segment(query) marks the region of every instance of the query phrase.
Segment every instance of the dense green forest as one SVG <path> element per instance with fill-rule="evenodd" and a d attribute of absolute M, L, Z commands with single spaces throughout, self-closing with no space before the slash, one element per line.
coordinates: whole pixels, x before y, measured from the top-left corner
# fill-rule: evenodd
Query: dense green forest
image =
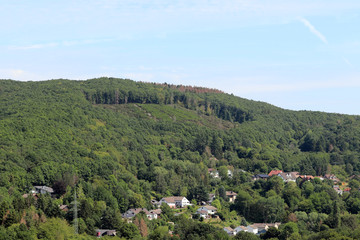
<path fill-rule="evenodd" d="M 284 110 L 266 103 L 244 99 L 213 89 L 187 86 L 136 82 L 131 80 L 110 78 L 99 78 L 85 81 L 55 80 L 36 82 L 0 81 L 0 239 L 93 239 L 97 228 L 117 230 L 118 237 L 106 237 L 113 239 L 299 239 L 360 239 L 359 221 L 360 201 L 360 116 L 355 116 L 320 112 Z M 131 224 L 121 218 L 121 214 L 132 208 L 143 208 L 152 209 L 151 200 L 158 200 L 166 196 L 185 196 L 194 204 L 181 214 L 173 214 L 177 212 L 162 205 L 162 218 L 150 221 L 139 213 Z M 332 181 L 316 178 L 311 181 L 300 181 L 285 183 L 277 175 L 266 180 L 251 181 L 251 175 L 268 172 L 277 168 L 286 172 L 296 171 L 303 175 L 322 176 L 326 174 L 335 174 L 343 185 L 352 189 L 341 196 L 334 191 Z M 221 228 L 225 226 L 235 226 L 262 222 L 282 222 L 281 228 L 269 231 L 260 237 L 249 233 L 242 233 L 230 238 Z M 208 193 L 215 193 L 216 199 L 212 204 L 217 207 L 220 221 L 212 222 L 194 216 L 197 204 L 208 199 Z M 40 195 L 38 199 L 23 196 L 35 186 L 51 186 L 55 192 L 54 196 Z M 72 227 L 74 216 L 73 206 L 75 189 L 79 203 L 78 222 L 79 234 L 75 234 Z M 234 191 L 239 195 L 234 203 L 227 201 L 224 191 Z M 208 168 L 218 169 L 221 178 L 214 178 L 209 175 Z M 70 210 L 66 213 L 60 210 L 59 205 L 70 205 Z M 234 172 L 232 178 L 227 175 L 227 170 Z"/>

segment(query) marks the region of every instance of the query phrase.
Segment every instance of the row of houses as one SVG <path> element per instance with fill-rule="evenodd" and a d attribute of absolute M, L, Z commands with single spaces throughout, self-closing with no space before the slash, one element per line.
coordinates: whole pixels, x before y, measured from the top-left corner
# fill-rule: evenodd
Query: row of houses
<path fill-rule="evenodd" d="M 252 179 L 255 181 L 260 179 L 267 180 L 269 177 L 274 176 L 278 176 L 283 179 L 284 182 L 294 182 L 299 178 L 303 179 L 304 180 L 313 180 L 314 178 L 318 178 L 321 180 L 327 179 L 332 181 L 335 182 L 335 183 L 341 181 L 333 174 L 326 174 L 322 177 L 323 176 L 302 175 L 299 174 L 299 172 L 284 172 L 281 170 L 273 170 L 268 174 L 259 174 L 253 175 Z"/>
<path fill-rule="evenodd" d="M 160 206 L 165 203 L 171 208 L 184 208 L 188 206 L 192 205 L 186 197 L 180 196 L 172 196 L 168 197 L 163 197 L 160 201 L 152 200 L 151 204 L 158 209 L 148 211 L 146 208 L 134 208 L 130 209 L 121 216 L 129 221 L 134 217 L 141 212 L 145 213 L 149 220 L 158 219 L 161 213 Z M 197 209 L 196 213 L 200 215 L 200 217 L 209 218 L 217 212 L 217 208 L 210 205 L 204 205 Z M 234 202 L 238 193 L 231 191 L 226 191 L 226 195 L 230 202 Z M 209 202 L 215 198 L 215 194 L 209 194 Z"/>
<path fill-rule="evenodd" d="M 350 193 L 351 188 L 350 187 L 346 187 L 344 190 L 340 189 L 339 185 L 334 185 L 333 188 L 338 194 L 343 195 L 341 194 L 348 192 L 346 193 Z"/>
<path fill-rule="evenodd" d="M 168 205 L 171 208 L 184 208 L 184 207 L 192 205 L 189 200 L 185 197 L 181 196 L 171 196 L 169 197 L 165 197 L 160 200 L 160 201 L 153 200 L 152 199 L 151 204 L 158 208 L 164 203 Z"/>
<path fill-rule="evenodd" d="M 157 219 L 159 218 L 162 211 L 161 210 L 161 209 L 150 210 L 150 211 L 145 208 L 134 208 L 130 209 L 123 214 L 122 213 L 122 218 L 127 219 L 130 223 L 132 219 L 133 218 L 138 214 L 142 212 L 147 216 L 147 219 L 152 220 Z M 204 205 L 206 206 L 201 206 L 201 207 L 197 209 L 196 214 L 199 214 L 201 218 L 202 217 L 206 219 L 207 218 L 209 218 L 217 212 L 217 208 L 210 205 Z"/>
<path fill-rule="evenodd" d="M 216 178 L 221 178 L 218 171 L 217 170 L 212 168 L 208 168 L 208 172 L 211 177 Z M 227 175 L 230 179 L 231 178 L 233 177 L 233 173 L 229 168 L 227 171 Z"/>
<path fill-rule="evenodd" d="M 228 235 L 232 236 L 237 234 L 240 232 L 247 232 L 259 235 L 266 232 L 270 227 L 274 227 L 278 229 L 278 227 L 282 224 L 280 223 L 254 223 L 254 224 L 246 226 L 239 226 L 233 229 L 234 228 L 228 227 L 224 227 L 223 229 Z"/>
<path fill-rule="evenodd" d="M 37 201 L 38 197 L 37 194 L 47 194 L 52 195 L 54 192 L 53 188 L 46 186 L 34 186 L 32 190 L 28 193 L 22 195 L 23 198 L 28 198 L 30 196 L 34 197 Z"/>
<path fill-rule="evenodd" d="M 192 205 L 189 200 L 185 197 L 181 196 L 171 196 L 169 197 L 165 197 L 163 198 L 159 201 L 153 200 L 151 201 L 152 205 L 158 208 L 164 203 L 168 205 L 171 208 L 184 208 L 188 206 Z M 237 193 L 232 191 L 226 191 L 226 196 L 229 202 L 235 202 L 237 195 Z M 215 199 L 215 194 L 210 193 L 209 196 L 207 203 L 211 204 L 210 203 Z M 205 201 L 204 204 L 206 204 Z"/>
<path fill-rule="evenodd" d="M 158 219 L 158 218 L 161 213 L 161 209 L 157 209 L 148 211 L 146 208 L 134 208 L 130 209 L 123 214 L 122 213 L 122 217 L 128 220 L 130 220 L 134 217 L 141 212 L 144 212 L 149 220 Z"/>

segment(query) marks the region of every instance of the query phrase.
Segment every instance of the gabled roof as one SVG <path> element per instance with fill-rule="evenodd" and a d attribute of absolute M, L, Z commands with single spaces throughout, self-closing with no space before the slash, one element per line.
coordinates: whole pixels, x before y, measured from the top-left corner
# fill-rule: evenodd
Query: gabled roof
<path fill-rule="evenodd" d="M 134 213 L 135 215 L 143 211 L 144 213 L 148 215 L 149 214 L 150 214 L 148 210 L 145 208 L 132 208 L 134 209 L 130 209 L 125 213 Z"/>
<path fill-rule="evenodd" d="M 270 177 L 274 175 L 279 175 L 277 174 L 282 173 L 282 170 L 272 170 L 268 175 L 269 177 L 270 175 Z"/>
<path fill-rule="evenodd" d="M 266 223 L 255 223 L 251 225 L 256 228 L 264 228 L 269 225 Z"/>
<path fill-rule="evenodd" d="M 269 175 L 265 174 L 257 174 L 255 175 L 254 176 L 254 177 L 265 178 L 269 178 Z"/>
<path fill-rule="evenodd" d="M 116 230 L 102 229 L 96 229 L 96 232 L 98 236 L 101 236 L 105 234 L 109 236 L 116 236 Z"/>
<path fill-rule="evenodd" d="M 230 227 L 224 227 L 224 230 L 228 230 L 229 232 L 233 232 L 235 230 Z"/>
<path fill-rule="evenodd" d="M 172 196 L 170 197 L 166 197 L 162 198 L 162 201 L 166 201 L 168 203 L 174 203 L 178 201 L 182 201 L 185 197 L 181 196 Z"/>
<path fill-rule="evenodd" d="M 36 193 L 31 193 L 29 194 L 23 194 L 22 197 L 25 198 L 29 197 L 30 196 L 35 197 L 33 198 L 38 199 L 38 197 Z"/>
<path fill-rule="evenodd" d="M 162 211 L 161 209 L 153 209 L 155 210 L 151 210 L 150 213 L 159 215 L 163 212 Z"/>
<path fill-rule="evenodd" d="M 269 227 L 276 227 L 282 224 L 278 222 L 276 223 L 255 223 L 251 225 L 253 228 L 265 228 L 266 226 Z"/>
<path fill-rule="evenodd" d="M 50 193 L 54 193 L 54 192 L 53 188 L 45 186 L 34 186 L 35 189 L 43 190 Z"/>
<path fill-rule="evenodd" d="M 240 230 L 244 230 L 243 231 L 247 230 L 247 227 L 243 226 L 239 226 L 234 229 L 238 231 Z"/>
<path fill-rule="evenodd" d="M 204 205 L 206 206 L 202 206 L 201 208 L 205 208 L 209 210 L 217 210 L 217 208 L 213 206 L 209 205 Z M 200 209 L 200 208 L 199 207 L 199 209 Z"/>
<path fill-rule="evenodd" d="M 209 193 L 209 198 L 214 197 L 215 197 L 215 194 L 213 193 Z"/>
<path fill-rule="evenodd" d="M 207 215 L 208 213 L 208 211 L 204 210 L 200 210 L 202 211 L 198 211 L 198 213 L 205 214 Z"/>
<path fill-rule="evenodd" d="M 68 205 L 61 205 L 59 206 L 60 210 L 67 210 L 68 209 Z"/>
<path fill-rule="evenodd" d="M 299 175 L 299 178 L 310 180 L 314 179 L 314 176 L 310 175 Z"/>
<path fill-rule="evenodd" d="M 229 196 L 227 197 L 232 196 L 237 196 L 237 193 L 236 193 L 232 191 L 226 191 L 226 196 Z"/>
<path fill-rule="evenodd" d="M 298 176 L 298 172 L 282 172 L 277 175 L 281 176 L 284 180 L 296 180 L 296 179 Z"/>
<path fill-rule="evenodd" d="M 339 181 L 339 179 L 335 176 L 337 175 L 331 174 L 326 174 L 325 173 L 324 178 L 334 181 Z"/>

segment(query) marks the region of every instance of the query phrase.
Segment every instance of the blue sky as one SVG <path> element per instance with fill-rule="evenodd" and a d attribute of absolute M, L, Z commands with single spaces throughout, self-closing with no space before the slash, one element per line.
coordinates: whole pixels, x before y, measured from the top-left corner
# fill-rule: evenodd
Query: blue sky
<path fill-rule="evenodd" d="M 295 110 L 312 110 L 353 114 L 360 114 L 360 109 L 357 105 L 360 100 L 360 1 L 352 0 L 303 0 L 299 1 L 279 0 L 129 0 L 90 0 L 34 1 L 22 0 L 10 1 L 0 0 L 1 37 L 0 42 L 0 78 L 26 81 L 31 80 L 35 81 L 59 78 L 78 79 L 85 79 L 103 76 L 128 78 L 141 81 L 161 82 L 217 88 L 241 97 L 267 102 L 283 108 Z"/>

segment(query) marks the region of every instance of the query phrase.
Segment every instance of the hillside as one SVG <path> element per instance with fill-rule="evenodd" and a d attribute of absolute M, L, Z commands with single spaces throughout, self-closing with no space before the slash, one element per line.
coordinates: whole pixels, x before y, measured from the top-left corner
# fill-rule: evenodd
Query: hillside
<path fill-rule="evenodd" d="M 114 209 L 123 213 L 130 208 L 142 207 L 151 208 L 150 200 L 168 196 L 185 196 L 190 200 L 202 200 L 201 192 L 218 192 L 220 187 L 239 192 L 253 193 L 252 185 L 246 185 L 253 174 L 269 172 L 273 169 L 281 169 L 286 172 L 297 171 L 304 175 L 322 176 L 327 173 L 334 173 L 343 181 L 348 181 L 351 175 L 360 173 L 360 117 L 319 112 L 285 110 L 266 103 L 247 100 L 212 89 L 137 82 L 121 79 L 101 78 L 84 81 L 54 80 L 39 82 L 20 82 L 9 80 L 0 80 L 0 202 L 4 208 L 0 211 L 5 223 L 11 208 L 14 212 L 14 220 L 9 226 L 20 221 L 22 212 L 18 209 L 27 209 L 13 205 L 21 195 L 30 191 L 33 186 L 44 185 L 53 187 L 57 195 L 57 203 L 72 204 L 74 186 L 78 186 L 79 198 L 96 209 L 102 201 L 107 209 Z M 236 172 L 233 178 L 220 181 L 210 178 L 208 168 L 242 170 L 248 173 Z M 100 219 L 82 215 L 83 232 L 91 233 L 95 227 L 116 227 L 103 224 Z M 50 218 L 62 216 L 43 207 L 42 211 Z M 289 213 L 304 209 L 287 204 Z M 239 215 L 251 221 L 267 219 L 248 217 L 240 211 Z M 329 210 L 315 209 L 320 213 L 332 214 Z M 345 211 L 350 211 L 345 202 L 341 208 Z M 239 210 L 234 206 L 229 205 L 228 210 Z M 270 198 L 263 192 L 258 195 L 265 198 Z M 72 215 L 64 217 L 71 223 Z"/>

